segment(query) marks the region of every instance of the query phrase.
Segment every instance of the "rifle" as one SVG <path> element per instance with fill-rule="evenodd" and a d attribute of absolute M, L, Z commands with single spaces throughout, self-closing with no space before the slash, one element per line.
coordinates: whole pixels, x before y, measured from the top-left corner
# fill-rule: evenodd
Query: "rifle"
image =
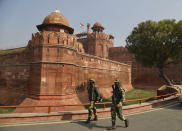
<path fill-rule="evenodd" d="M 114 105 L 115 106 L 116 106 L 116 102 L 115 93 L 114 85 L 112 85 L 113 93 L 112 99 L 114 99 L 112 101 Z"/>

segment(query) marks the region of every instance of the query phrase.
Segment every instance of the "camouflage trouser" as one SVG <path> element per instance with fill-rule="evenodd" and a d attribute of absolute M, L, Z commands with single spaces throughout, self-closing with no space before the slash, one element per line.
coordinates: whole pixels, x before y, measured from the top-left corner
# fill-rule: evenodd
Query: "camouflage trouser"
<path fill-rule="evenodd" d="M 123 121 L 126 120 L 124 116 L 123 117 L 122 107 L 122 103 L 120 103 L 120 107 L 117 107 L 113 105 L 111 107 L 111 115 L 112 121 L 112 125 L 115 125 L 116 117 L 116 113 L 118 117 L 118 118 Z"/>
<path fill-rule="evenodd" d="M 88 118 L 89 116 L 91 118 L 93 111 L 94 113 L 94 115 L 97 116 L 96 106 L 95 105 L 95 101 L 90 101 L 90 105 L 88 110 L 89 112 Z"/>

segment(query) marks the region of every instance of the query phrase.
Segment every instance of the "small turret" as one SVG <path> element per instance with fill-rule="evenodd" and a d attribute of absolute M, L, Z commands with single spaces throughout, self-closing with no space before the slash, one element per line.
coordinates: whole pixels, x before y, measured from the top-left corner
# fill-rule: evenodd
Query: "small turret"
<path fill-rule="evenodd" d="M 101 23 L 97 22 L 93 25 L 92 29 L 93 31 L 94 32 L 103 32 L 104 28 Z"/>

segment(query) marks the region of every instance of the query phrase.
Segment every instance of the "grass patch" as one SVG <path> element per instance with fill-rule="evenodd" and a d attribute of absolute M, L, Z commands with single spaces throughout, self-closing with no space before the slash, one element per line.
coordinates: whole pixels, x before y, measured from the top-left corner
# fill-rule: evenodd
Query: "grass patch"
<path fill-rule="evenodd" d="M 126 92 L 125 96 L 126 100 L 134 100 L 138 99 L 149 98 L 157 96 L 157 91 L 155 90 L 139 89 L 133 89 L 131 90 L 127 92 Z M 126 102 L 128 103 L 124 103 L 124 105 L 126 105 L 135 104 L 139 102 Z M 142 101 L 143 102 L 152 100 L 154 99 L 150 99 Z"/>
<path fill-rule="evenodd" d="M 0 50 L 0 55 L 3 54 L 14 53 L 21 52 L 25 50 L 25 47 L 20 47 L 22 48 L 17 48 L 4 50 Z"/>
<path fill-rule="evenodd" d="M 133 89 L 125 93 L 125 99 L 128 100 L 133 100 L 145 98 L 149 98 L 157 96 L 157 91 L 153 90 L 141 89 Z M 111 96 L 110 98 L 103 99 L 103 102 L 111 102 L 112 100 Z M 124 103 L 123 105 L 127 105 L 136 104 L 139 102 L 126 102 L 128 103 Z M 99 108 L 103 108 L 103 105 L 98 105 L 95 107 Z M 148 99 L 150 100 L 141 101 L 143 102 L 152 100 L 154 99 Z M 106 107 L 110 107 L 112 105 L 107 104 L 109 105 L 106 105 Z M 85 107 L 87 110 L 89 106 L 85 106 Z"/>
<path fill-rule="evenodd" d="M 0 108 L 0 114 L 5 113 L 9 113 L 13 112 L 16 108 Z M 0 104 L 0 106 L 4 106 L 6 105 Z"/>

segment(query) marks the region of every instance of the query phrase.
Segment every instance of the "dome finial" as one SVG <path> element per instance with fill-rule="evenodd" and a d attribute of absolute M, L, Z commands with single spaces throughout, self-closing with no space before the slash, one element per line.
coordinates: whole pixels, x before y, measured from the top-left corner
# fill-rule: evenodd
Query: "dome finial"
<path fill-rule="evenodd" d="M 54 12 L 60 13 L 60 12 L 56 7 L 56 11 Z"/>

